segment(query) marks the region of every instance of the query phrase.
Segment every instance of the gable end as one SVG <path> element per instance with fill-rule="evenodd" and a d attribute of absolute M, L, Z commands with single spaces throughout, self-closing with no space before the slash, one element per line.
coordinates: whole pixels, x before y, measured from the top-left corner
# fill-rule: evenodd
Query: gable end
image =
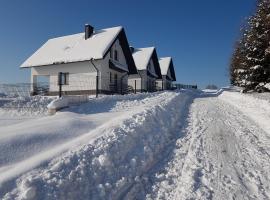
<path fill-rule="evenodd" d="M 111 50 L 111 49 L 117 40 L 118 40 L 121 47 L 126 60 L 126 62 L 128 66 L 129 74 L 136 74 L 138 73 L 133 58 L 129 45 L 124 29 L 122 27 L 122 29 L 118 35 L 112 43 L 111 45 L 105 53 L 103 58 L 105 58 L 107 55 Z"/>

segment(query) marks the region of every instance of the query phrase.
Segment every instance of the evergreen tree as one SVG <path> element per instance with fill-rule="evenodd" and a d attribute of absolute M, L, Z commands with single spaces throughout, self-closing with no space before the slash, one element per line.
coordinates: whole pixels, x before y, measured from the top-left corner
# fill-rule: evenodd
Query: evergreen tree
<path fill-rule="evenodd" d="M 247 35 L 247 39 L 246 43 L 247 53 L 246 58 L 248 67 L 250 71 L 249 75 L 250 83 L 250 89 L 261 90 L 264 85 L 269 81 L 269 63 L 266 62 L 268 56 L 267 54 L 267 50 L 269 47 L 270 21 L 269 23 L 270 15 L 270 0 L 259 0 L 256 14 L 250 18 L 249 23 L 250 29 Z"/>
<path fill-rule="evenodd" d="M 236 43 L 235 50 L 232 57 L 230 67 L 230 72 L 231 84 L 234 85 L 242 87 L 247 88 L 249 84 L 248 76 L 249 72 L 247 65 L 246 58 L 246 52 L 247 50 L 245 45 L 246 43 L 246 35 L 247 37 L 246 29 L 243 29 L 242 39 Z"/>
<path fill-rule="evenodd" d="M 232 58 L 230 69 L 231 79 L 231 83 L 234 85 L 240 86 L 245 88 L 245 90 L 254 90 L 258 91 L 267 90 L 268 86 L 270 83 L 270 0 L 258 0 L 257 5 L 257 10 L 255 14 L 249 18 L 248 22 L 248 26 L 245 30 L 242 38 L 237 45 Z"/>

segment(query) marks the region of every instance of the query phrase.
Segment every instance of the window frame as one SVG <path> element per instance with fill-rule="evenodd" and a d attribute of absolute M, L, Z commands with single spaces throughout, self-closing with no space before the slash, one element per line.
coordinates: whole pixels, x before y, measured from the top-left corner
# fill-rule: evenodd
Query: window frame
<path fill-rule="evenodd" d="M 69 72 L 64 72 L 61 73 L 60 71 L 59 75 L 58 76 L 58 84 L 61 85 L 59 84 L 64 85 L 69 85 Z M 60 79 L 60 72 L 61 75 L 61 82 L 62 80 L 61 84 L 59 79 Z"/>
<path fill-rule="evenodd" d="M 118 52 L 115 48 L 114 53 L 114 60 L 119 61 L 118 56 Z"/>
<path fill-rule="evenodd" d="M 110 58 L 113 59 L 114 58 L 113 55 L 113 49 L 111 49 L 110 52 Z"/>

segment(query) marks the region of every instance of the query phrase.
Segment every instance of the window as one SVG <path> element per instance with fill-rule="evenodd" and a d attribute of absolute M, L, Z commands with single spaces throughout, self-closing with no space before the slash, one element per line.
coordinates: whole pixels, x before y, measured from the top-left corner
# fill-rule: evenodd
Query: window
<path fill-rule="evenodd" d="M 58 84 L 61 85 L 68 85 L 69 83 L 69 73 L 64 73 L 60 72 L 58 76 Z"/>
<path fill-rule="evenodd" d="M 113 50 L 111 48 L 110 53 L 110 57 L 112 60 L 113 56 Z"/>
<path fill-rule="evenodd" d="M 116 49 L 114 52 L 114 60 L 118 61 L 118 53 Z"/>

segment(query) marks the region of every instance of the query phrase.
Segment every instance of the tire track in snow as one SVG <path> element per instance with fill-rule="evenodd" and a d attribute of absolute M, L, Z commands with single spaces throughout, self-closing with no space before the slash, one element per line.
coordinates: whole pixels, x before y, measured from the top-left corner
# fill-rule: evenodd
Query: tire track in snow
<path fill-rule="evenodd" d="M 231 106 L 216 98 L 208 98 L 197 98 L 191 107 L 188 131 L 187 135 L 191 138 L 188 143 L 189 149 L 185 158 L 179 158 L 178 153 L 179 149 L 175 149 L 174 158 L 161 173 L 165 180 L 158 180 L 152 189 L 152 194 L 148 195 L 148 199 L 269 199 L 270 195 L 270 168 L 269 147 L 269 139 L 266 133 L 253 122 Z M 185 163 L 181 170 L 175 166 L 181 166 Z M 166 182 L 172 182 L 175 184 L 166 185 Z"/>

